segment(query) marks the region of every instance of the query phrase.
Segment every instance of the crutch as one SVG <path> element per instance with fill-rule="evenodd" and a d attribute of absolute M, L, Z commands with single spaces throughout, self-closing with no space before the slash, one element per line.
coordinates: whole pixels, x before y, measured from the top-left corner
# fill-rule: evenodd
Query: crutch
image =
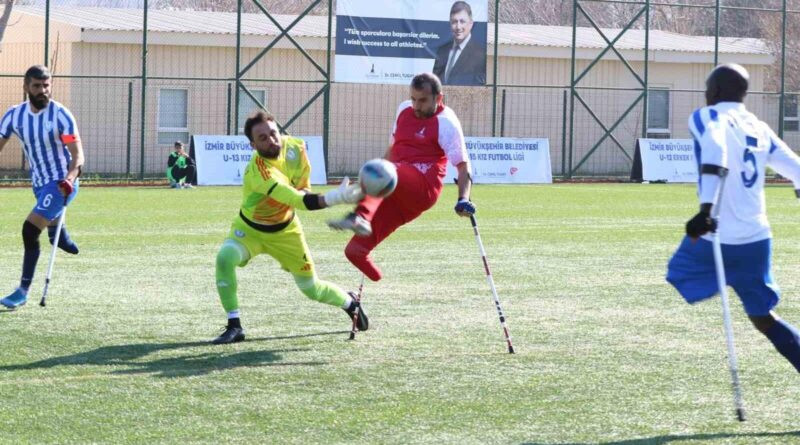
<path fill-rule="evenodd" d="M 503 330 L 509 353 L 513 354 L 515 352 L 512 343 L 510 332 L 506 322 L 505 316 L 500 303 L 498 295 L 490 269 L 483 244 L 479 232 L 476 218 L 474 215 L 470 215 L 470 220 L 485 270 L 487 281 L 490 287 L 501 325 Z M 454 178 L 455 183 L 458 184 L 457 178 Z"/>
<path fill-rule="evenodd" d="M 352 326 L 349 337 L 350 341 L 355 339 L 356 332 L 358 332 L 358 319 L 360 315 L 361 309 L 360 304 L 363 290 L 364 282 L 364 276 L 362 273 L 360 284 L 356 295 L 355 300 L 357 304 L 352 320 Z"/>
<path fill-rule="evenodd" d="M 720 240 L 717 228 L 712 234 L 712 242 L 714 259 L 719 290 L 721 297 L 723 315 L 723 319 L 728 355 L 728 362 L 732 380 L 735 407 L 737 419 L 742 422 L 746 420 L 740 383 L 739 379 L 737 358 L 735 349 L 732 324 L 729 305 L 729 301 Z M 725 179 L 725 176 L 721 176 L 720 187 L 717 198 L 712 210 L 712 218 L 717 221 L 720 211 L 720 206 Z"/>
<path fill-rule="evenodd" d="M 39 305 L 45 308 L 46 304 L 46 298 L 52 274 L 54 263 L 62 229 L 64 222 L 67 209 L 65 205 L 58 220 L 58 221 L 55 235 L 47 272 L 42 296 Z"/>

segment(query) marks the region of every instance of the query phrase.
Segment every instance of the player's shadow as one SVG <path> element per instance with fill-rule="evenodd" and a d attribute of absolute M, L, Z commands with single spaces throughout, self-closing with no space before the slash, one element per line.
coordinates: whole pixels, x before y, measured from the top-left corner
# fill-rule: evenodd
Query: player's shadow
<path fill-rule="evenodd" d="M 304 351 L 308 349 L 292 348 L 235 352 L 232 345 L 212 345 L 208 342 L 182 342 L 180 343 L 147 343 L 107 346 L 75 354 L 50 358 L 30 363 L 4 366 L 0 367 L 0 371 L 11 371 L 55 368 L 62 366 L 112 366 L 111 374 L 125 375 L 136 374 L 150 374 L 157 377 L 183 377 L 203 375 L 213 372 L 232 369 L 274 366 L 317 366 L 327 364 L 319 361 L 285 361 L 284 354 Z M 337 334 L 345 334 L 350 331 L 337 331 L 321 333 L 248 339 L 247 343 L 271 341 Z M 150 354 L 183 349 L 195 349 L 189 353 L 162 358 L 147 359 Z"/>
<path fill-rule="evenodd" d="M 632 439 L 617 441 L 612 441 L 593 443 L 596 445 L 656 445 L 667 444 L 678 441 L 685 442 L 692 442 L 715 441 L 721 439 L 751 439 L 753 443 L 758 443 L 758 439 L 777 438 L 789 438 L 793 437 L 800 438 L 800 431 L 787 431 L 785 432 L 742 433 L 714 433 L 679 435 L 665 435 L 646 438 Z M 590 445 L 582 443 L 550 443 L 549 445 Z M 545 445 L 544 443 L 532 442 L 525 442 L 520 445 Z"/>

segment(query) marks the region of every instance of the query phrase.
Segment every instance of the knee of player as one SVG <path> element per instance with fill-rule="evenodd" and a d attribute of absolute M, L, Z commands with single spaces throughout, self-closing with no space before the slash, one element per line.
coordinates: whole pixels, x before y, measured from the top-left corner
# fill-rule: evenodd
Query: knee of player
<path fill-rule="evenodd" d="M 345 254 L 347 258 L 351 260 L 359 258 L 363 258 L 367 257 L 370 251 L 359 243 L 352 241 L 348 243 L 345 249 Z"/>
<path fill-rule="evenodd" d="M 22 233 L 23 243 L 26 249 L 31 249 L 39 247 L 39 238 L 41 231 L 38 227 L 29 221 L 25 221 L 22 228 Z"/>
<path fill-rule="evenodd" d="M 216 265 L 218 269 L 232 269 L 239 265 L 242 261 L 241 253 L 234 247 L 225 243 L 219 250 L 216 259 Z"/>

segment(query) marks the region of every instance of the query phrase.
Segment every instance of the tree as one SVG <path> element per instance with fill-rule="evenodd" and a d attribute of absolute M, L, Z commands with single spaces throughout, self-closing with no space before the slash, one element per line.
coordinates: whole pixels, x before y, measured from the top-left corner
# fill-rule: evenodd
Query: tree
<path fill-rule="evenodd" d="M 5 0 L 5 7 L 3 11 L 2 16 L 0 16 L 0 43 L 2 43 L 3 37 L 5 33 L 6 27 L 7 29 L 9 19 L 14 5 L 15 0 Z"/>

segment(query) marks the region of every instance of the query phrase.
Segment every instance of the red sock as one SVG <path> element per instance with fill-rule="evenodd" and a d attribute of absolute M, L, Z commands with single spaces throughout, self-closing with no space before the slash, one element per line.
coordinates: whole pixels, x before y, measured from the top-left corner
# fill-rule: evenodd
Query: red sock
<path fill-rule="evenodd" d="M 357 238 L 353 238 L 348 244 L 345 250 L 345 254 L 350 262 L 367 276 L 371 281 L 379 281 L 382 277 L 382 271 L 374 264 L 369 255 L 372 250 L 363 245 Z"/>

